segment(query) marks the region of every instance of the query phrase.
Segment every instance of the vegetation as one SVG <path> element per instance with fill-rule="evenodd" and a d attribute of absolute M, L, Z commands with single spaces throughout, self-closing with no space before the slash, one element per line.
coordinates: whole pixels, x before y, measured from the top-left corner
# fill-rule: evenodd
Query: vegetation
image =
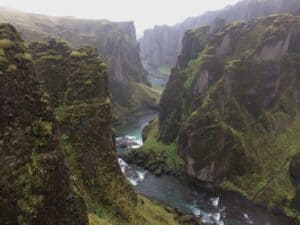
<path fill-rule="evenodd" d="M 2 48 L 11 48 L 5 52 L 6 61 L 0 65 L 0 72 L 4 75 L 0 77 L 1 94 L 0 98 L 2 102 L 0 128 L 0 142 L 1 148 L 6 150 L 0 152 L 0 168 L 1 174 L 0 184 L 1 188 L 0 195 L 0 224 L 27 224 L 34 225 L 43 224 L 47 225 L 56 224 L 88 224 L 87 216 L 85 212 L 85 207 L 82 200 L 72 188 L 70 179 L 67 168 L 56 140 L 58 132 L 57 123 L 54 119 L 53 113 L 49 104 L 45 98 L 44 92 L 37 81 L 37 76 L 32 62 L 25 46 L 15 28 L 7 24 L 0 24 L 0 36 Z"/>
<path fill-rule="evenodd" d="M 57 49 L 54 52 L 49 49 L 45 49 L 41 48 L 39 60 L 50 60 L 58 62 L 63 62 L 66 56 L 66 44 L 75 49 L 88 45 L 98 50 L 107 67 L 109 83 L 109 89 L 112 95 L 114 112 L 114 124 L 118 129 L 129 121 L 144 113 L 155 105 L 157 108 L 157 103 L 152 99 L 153 93 L 146 91 L 142 91 L 143 98 L 136 99 L 135 93 L 140 92 L 143 85 L 150 88 L 149 82 L 147 80 L 147 74 L 142 65 L 139 53 L 139 49 L 136 38 L 134 24 L 131 22 L 122 22 L 118 23 L 105 20 L 95 20 L 68 18 L 58 18 L 19 12 L 12 10 L 1 9 L 0 22 L 13 24 L 20 30 L 23 39 L 29 42 L 41 42 L 53 38 L 59 40 L 61 50 Z M 85 50 L 74 50 L 68 49 L 70 57 L 75 60 L 83 59 L 89 55 Z M 0 40 L 0 51 L 10 47 L 11 43 L 4 38 Z M 0 64 L 7 59 L 0 53 Z M 56 99 L 60 96 L 51 93 L 50 98 Z M 88 81 L 84 84 L 88 85 L 90 81 Z"/>
<path fill-rule="evenodd" d="M 163 94 L 160 105 L 160 128 L 158 138 L 165 143 L 177 143 L 178 149 L 185 161 L 188 175 L 197 179 L 202 182 L 214 183 L 215 187 L 240 193 L 244 197 L 271 208 L 276 207 L 290 216 L 299 217 L 299 212 L 294 206 L 296 188 L 291 179 L 289 168 L 290 160 L 300 151 L 299 138 L 300 133 L 299 112 L 299 91 L 297 87 L 299 83 L 299 57 L 300 51 L 294 46 L 299 39 L 299 18 L 287 15 L 273 15 L 268 17 L 256 19 L 247 23 L 239 22 L 228 25 L 222 30 L 216 33 L 204 33 L 205 27 L 188 31 L 183 40 L 182 52 L 178 58 L 177 68 L 173 70 L 168 87 Z M 287 43 L 281 46 L 277 43 Z"/>
<path fill-rule="evenodd" d="M 166 144 L 158 140 L 159 136 L 158 127 L 158 123 L 157 119 L 150 122 L 150 124 L 145 127 L 143 133 L 143 139 L 145 139 L 144 145 L 140 149 L 136 149 L 128 150 L 125 154 L 124 159 L 129 162 L 133 163 L 137 163 L 139 165 L 144 167 L 159 176 L 163 173 L 174 175 L 180 175 L 183 173 L 184 165 L 182 158 L 178 156 L 177 147 L 176 143 Z"/>
<path fill-rule="evenodd" d="M 180 224 L 175 220 L 175 217 L 173 213 L 169 212 L 160 205 L 155 203 L 144 197 L 140 196 L 138 196 L 138 204 L 135 210 L 135 219 L 129 224 L 127 225 L 137 225 L 141 224 L 148 225 L 176 225 Z M 126 223 L 122 223 L 114 218 L 113 218 L 106 214 L 99 217 L 96 213 L 92 213 L 90 214 L 89 215 L 89 219 L 90 225 L 117 225 L 122 224 L 126 225 Z"/>
<path fill-rule="evenodd" d="M 163 74 L 161 75 L 169 76 L 171 72 L 171 66 L 165 65 L 163 65 L 158 68 L 159 73 Z"/>
<path fill-rule="evenodd" d="M 149 153 L 153 158 L 149 160 L 148 164 L 149 162 L 150 164 L 152 160 L 154 161 L 158 161 L 163 159 L 167 169 L 173 170 L 174 171 L 183 170 L 184 163 L 182 159 L 178 156 L 176 143 L 169 144 L 165 144 L 162 142 L 158 140 L 159 136 L 158 127 L 158 121 L 156 120 L 151 122 L 150 126 L 145 143 L 144 144 L 140 150 L 145 151 Z"/>

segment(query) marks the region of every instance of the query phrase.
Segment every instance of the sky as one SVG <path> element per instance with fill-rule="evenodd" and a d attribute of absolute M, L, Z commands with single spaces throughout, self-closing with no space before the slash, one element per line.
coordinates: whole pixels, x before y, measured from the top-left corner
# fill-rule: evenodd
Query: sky
<path fill-rule="evenodd" d="M 0 6 L 5 6 L 27 12 L 31 12 L 53 16 L 72 16 L 81 18 L 100 19 L 105 19 L 113 21 L 134 21 L 137 31 L 138 36 L 142 35 L 144 29 L 150 28 L 156 25 L 161 25 L 163 24 L 172 25 L 182 21 L 188 17 L 200 15 L 206 11 L 220 9 L 228 5 L 232 5 L 240 0 L 0 0 Z"/>

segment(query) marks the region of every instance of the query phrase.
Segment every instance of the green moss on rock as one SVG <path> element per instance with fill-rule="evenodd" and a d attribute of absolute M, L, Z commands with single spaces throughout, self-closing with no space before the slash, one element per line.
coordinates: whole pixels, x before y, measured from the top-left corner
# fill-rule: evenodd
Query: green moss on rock
<path fill-rule="evenodd" d="M 70 168 L 72 177 L 76 184 L 78 193 L 83 197 L 90 211 L 112 211 L 115 217 L 119 217 L 124 223 L 131 221 L 137 200 L 134 191 L 121 172 L 114 150 L 112 127 L 112 120 L 111 103 L 109 98 L 107 69 L 96 49 L 86 46 L 71 52 L 69 47 L 64 44 L 61 50 L 62 43 L 58 41 L 52 40 L 47 43 L 32 43 L 31 48 L 32 54 L 39 78 L 43 81 L 43 84 L 50 98 L 50 103 L 55 109 L 55 114 L 61 128 L 62 134 L 60 141 L 60 145 L 63 151 L 67 164 Z M 54 63 L 52 58 L 45 58 L 44 52 L 51 52 L 51 57 L 55 57 L 65 55 L 62 59 Z"/>
<path fill-rule="evenodd" d="M 69 173 L 56 139 L 58 134 L 57 124 L 48 104 L 44 99 L 44 93 L 37 79 L 33 63 L 25 57 L 14 57 L 17 55 L 28 55 L 26 48 L 15 28 L 7 24 L 0 24 L 0 39 L 6 41 L 1 43 L 2 47 L 6 48 L 10 47 L 9 51 L 5 52 L 7 62 L 0 65 L 1 76 L 0 77 L 0 87 L 1 85 L 0 98 L 1 105 L 0 114 L 0 178 L 0 224 L 24 224 L 36 225 L 43 224 L 47 225 L 58 224 L 64 224 L 83 225 L 88 224 L 87 212 L 85 205 L 80 197 L 73 191 L 69 176 Z"/>
<path fill-rule="evenodd" d="M 289 163 L 292 156 L 299 152 L 299 138 L 295 138 L 300 135 L 299 112 L 299 53 L 296 44 L 299 39 L 300 24 L 299 17 L 287 15 L 274 15 L 264 18 L 260 18 L 244 23 L 238 22 L 227 26 L 217 33 L 203 32 L 206 28 L 200 28 L 187 32 L 184 39 L 190 42 L 183 42 L 183 51 L 177 62 L 177 67 L 173 69 L 169 82 L 160 102 L 159 135 L 160 139 L 169 144 L 178 142 L 178 151 L 185 161 L 187 174 L 199 181 L 224 189 L 238 192 L 243 196 L 269 207 L 278 207 L 287 214 L 297 217 L 299 213 L 293 205 L 296 193 L 295 187 L 289 177 Z M 198 42 L 198 48 L 192 47 Z"/>

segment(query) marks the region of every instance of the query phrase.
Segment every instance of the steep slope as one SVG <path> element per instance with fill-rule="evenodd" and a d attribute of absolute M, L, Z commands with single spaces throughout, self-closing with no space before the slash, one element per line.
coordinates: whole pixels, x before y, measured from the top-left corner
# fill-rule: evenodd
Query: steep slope
<path fill-rule="evenodd" d="M 4 225 L 28 224 L 33 225 L 43 224 L 48 225 L 142 225 L 179 224 L 175 219 L 175 214 L 143 197 L 136 195 L 123 176 L 118 165 L 114 151 L 114 145 L 112 137 L 112 117 L 108 91 L 108 80 L 106 68 L 96 49 L 89 47 L 84 47 L 72 52 L 66 43 L 53 41 L 32 44 L 31 48 L 36 67 L 34 67 L 31 54 L 27 52 L 27 45 L 22 41 L 18 32 L 10 24 L 0 24 L 0 116 L 0 223 Z M 55 117 L 51 108 L 55 108 Z M 38 77 L 43 82 L 41 87 Z M 48 90 L 46 94 L 43 89 Z"/>
<path fill-rule="evenodd" d="M 110 224 L 117 225 L 134 225 L 147 224 L 151 225 L 170 224 L 179 224 L 175 220 L 173 213 L 167 211 L 160 206 L 136 194 L 121 172 L 114 150 L 114 144 L 112 130 L 112 116 L 108 88 L 108 76 L 105 64 L 100 57 L 97 49 L 85 46 L 77 50 L 71 50 L 67 43 L 53 39 L 47 42 L 36 42 L 29 45 L 38 76 L 42 83 L 44 88 L 49 96 L 50 105 L 54 108 L 56 117 L 61 128 L 60 145 L 71 172 L 71 177 L 76 186 L 76 190 L 84 199 L 88 209 L 90 225 Z"/>
<path fill-rule="evenodd" d="M 221 10 L 208 12 L 200 16 L 189 18 L 182 22 L 173 26 L 156 26 L 152 29 L 146 30 L 143 37 L 140 39 L 142 59 L 146 61 L 155 68 L 166 67 L 173 67 L 176 63 L 176 56 L 180 53 L 181 45 L 181 41 L 185 32 L 189 29 L 206 25 L 211 25 L 213 29 L 218 29 L 225 25 L 237 20 L 242 20 L 246 21 L 271 14 L 280 13 L 294 13 L 300 6 L 300 2 L 297 0 L 245 0 L 235 4 L 237 5 L 227 7 Z"/>
<path fill-rule="evenodd" d="M 83 47 L 77 50 L 72 51 L 65 42 L 60 42 L 53 39 L 48 42 L 42 42 L 32 43 L 30 47 L 37 73 L 45 88 L 50 97 L 50 103 L 55 109 L 55 114 L 62 128 L 61 145 L 68 164 L 71 169 L 73 179 L 78 180 L 78 188 L 81 193 L 87 193 L 87 195 L 83 194 L 88 205 L 95 204 L 104 208 L 111 207 L 125 218 L 129 219 L 131 212 L 136 204 L 136 195 L 130 185 L 126 182 L 124 177 L 121 172 L 114 151 L 114 147 L 112 129 L 112 119 L 111 106 L 108 89 L 108 79 L 106 67 L 99 55 L 97 49 L 89 47 Z"/>
<path fill-rule="evenodd" d="M 10 225 L 25 224 L 37 225 L 41 224 L 50 225 L 56 224 L 61 225 L 65 224 L 84 225 L 88 224 L 86 208 L 81 198 L 74 192 L 74 188 L 69 178 L 69 172 L 64 161 L 57 139 L 58 133 L 57 124 L 47 102 L 44 94 L 41 90 L 30 55 L 15 28 L 7 24 L 1 24 L 0 30 L 0 108 L 0 224 Z"/>
<path fill-rule="evenodd" d="M 29 42 L 39 41 L 51 38 L 60 38 L 68 42 L 72 48 L 78 48 L 84 45 L 89 45 L 98 49 L 108 67 L 110 86 L 110 90 L 112 94 L 112 100 L 116 119 L 121 123 L 126 122 L 126 120 L 134 118 L 137 114 L 150 108 L 157 107 L 156 97 L 149 95 L 147 90 L 149 84 L 147 80 L 147 73 L 144 69 L 141 62 L 139 45 L 136 40 L 135 28 L 133 22 L 121 22 L 117 23 L 104 20 L 91 20 L 79 19 L 68 17 L 51 17 L 33 14 L 28 14 L 12 10 L 1 8 L 0 22 L 8 22 L 16 26 L 21 32 L 22 37 Z M 137 92 L 144 96 L 143 98 L 136 98 Z"/>
<path fill-rule="evenodd" d="M 255 201 L 271 207 L 279 207 L 288 214 L 298 214 L 293 208 L 291 200 L 295 195 L 295 188 L 289 179 L 288 166 L 291 159 L 300 149 L 300 128 L 299 101 L 300 69 L 299 65 L 300 53 L 298 44 L 300 40 L 300 17 L 286 15 L 276 15 L 253 20 L 249 22 L 236 22 L 227 26 L 219 32 L 213 33 L 209 26 L 187 31 L 183 40 L 183 47 L 160 103 L 160 115 L 159 122 L 160 140 L 166 143 L 177 143 L 179 153 L 186 162 L 186 172 L 191 178 L 200 183 L 238 192 L 244 196 Z"/>

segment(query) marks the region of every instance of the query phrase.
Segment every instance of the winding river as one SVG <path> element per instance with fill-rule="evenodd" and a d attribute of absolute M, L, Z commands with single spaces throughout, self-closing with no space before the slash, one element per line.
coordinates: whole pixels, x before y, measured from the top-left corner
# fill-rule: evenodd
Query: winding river
<path fill-rule="evenodd" d="M 205 224 L 218 225 L 246 225 L 250 224 L 257 225 L 296 225 L 295 221 L 291 221 L 285 217 L 271 214 L 265 210 L 246 201 L 236 196 L 228 194 L 224 194 L 217 196 L 212 195 L 206 191 L 190 185 L 186 182 L 172 176 L 164 175 L 160 177 L 157 177 L 151 173 L 146 171 L 142 168 L 132 165 L 128 165 L 125 161 L 120 158 L 118 158 L 122 171 L 138 193 L 163 203 L 173 208 L 177 208 L 181 211 L 188 214 L 193 214 L 200 217 Z M 134 140 L 140 147 L 143 143 L 141 135 L 143 127 L 151 120 L 157 116 L 157 112 L 149 112 L 149 115 L 137 119 L 135 123 L 125 128 L 122 135 L 126 136 Z M 121 156 L 124 151 L 121 147 L 116 149 L 119 156 Z M 156 82 L 159 86 L 163 81 L 156 80 L 154 81 L 150 79 L 151 83 Z M 159 79 L 159 76 L 155 75 L 155 79 Z"/>
<path fill-rule="evenodd" d="M 138 193 L 140 193 L 148 197 L 159 201 L 173 208 L 177 208 L 185 213 L 193 214 L 202 218 L 202 219 L 205 224 L 219 225 L 246 225 L 250 224 L 257 225 L 296 225 L 295 222 L 290 221 L 284 217 L 274 215 L 259 207 L 255 206 L 248 202 L 235 196 L 230 196 L 229 194 L 217 196 L 212 195 L 206 191 L 190 185 L 186 182 L 172 176 L 164 175 L 160 177 L 157 177 L 141 168 L 134 165 L 129 165 L 120 158 L 118 158 L 122 171 Z M 143 117 L 123 131 L 127 136 L 133 139 L 142 146 L 142 140 L 141 133 L 143 128 L 149 121 L 157 116 L 157 114 L 150 114 Z M 123 153 L 124 149 L 118 148 L 117 151 L 119 154 Z"/>

